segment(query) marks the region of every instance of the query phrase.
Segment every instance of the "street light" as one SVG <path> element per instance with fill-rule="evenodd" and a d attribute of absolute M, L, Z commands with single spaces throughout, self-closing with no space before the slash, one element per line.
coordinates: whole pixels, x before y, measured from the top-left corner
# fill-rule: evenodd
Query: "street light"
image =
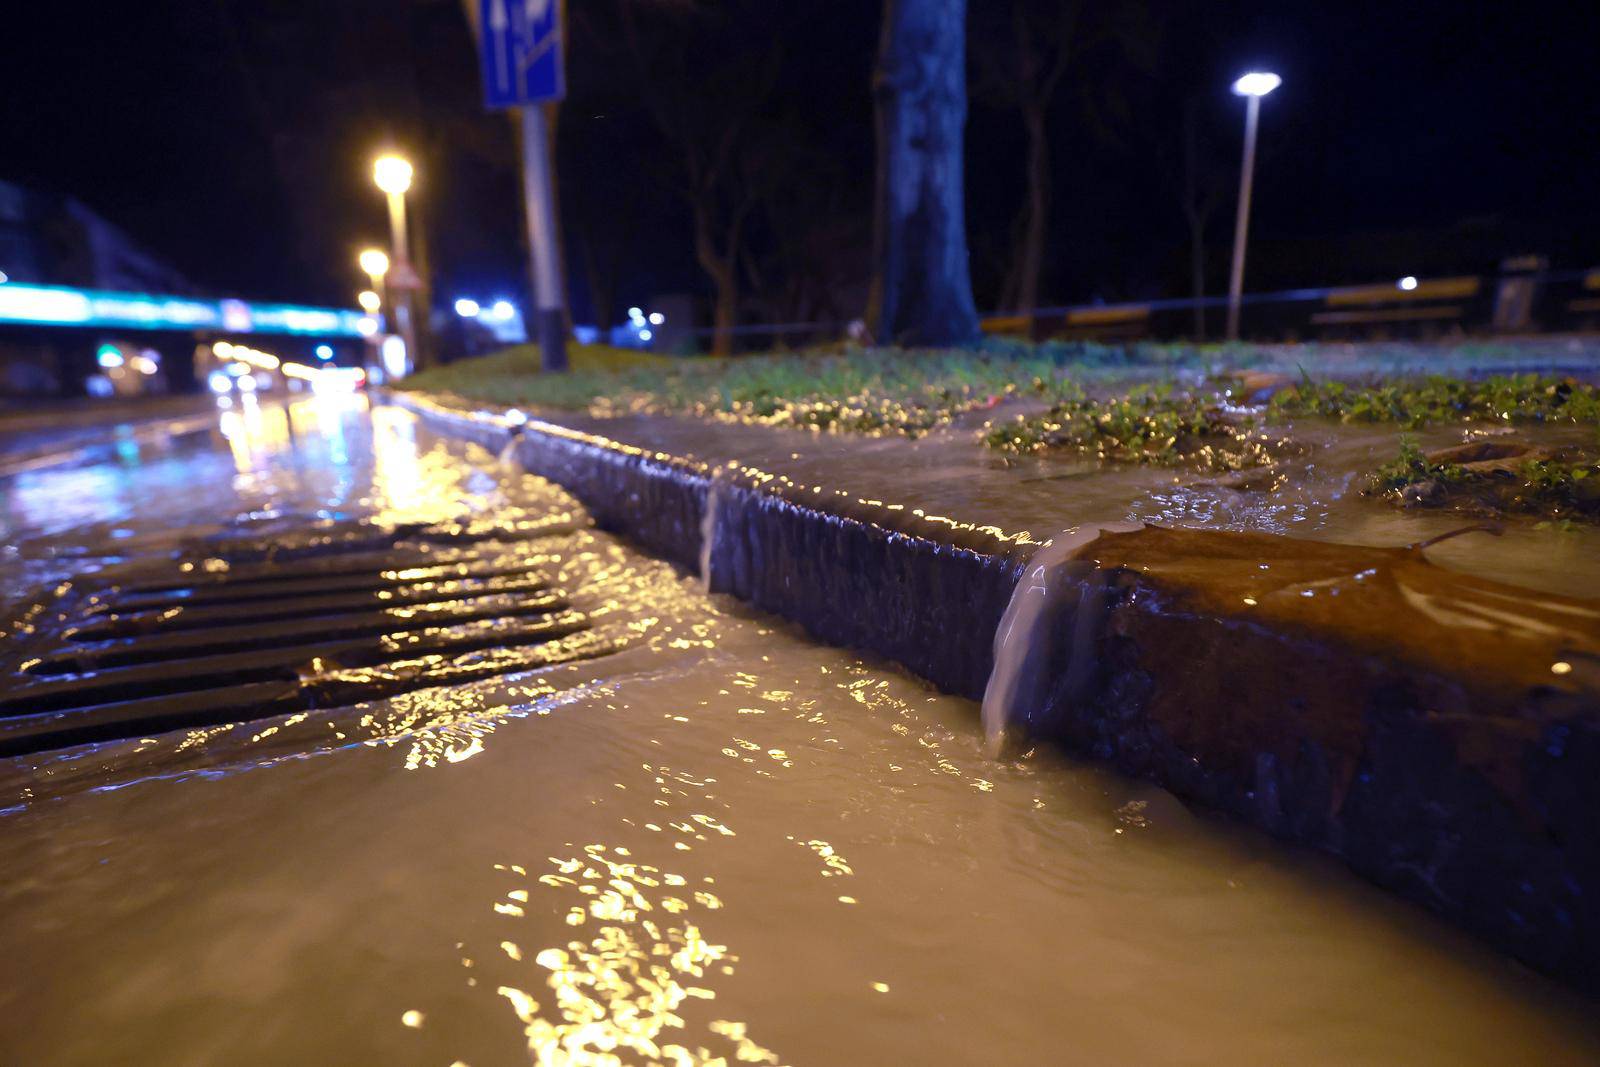
<path fill-rule="evenodd" d="M 374 290 L 380 288 L 389 268 L 389 257 L 381 249 L 369 248 L 359 253 L 358 262 L 360 267 L 371 279 Z"/>
<path fill-rule="evenodd" d="M 1246 98 L 1247 108 L 1244 145 L 1229 292 L 1226 335 L 1229 340 L 1238 340 L 1244 264 L 1253 176 L 1260 99 L 1280 86 L 1281 78 L 1276 73 L 1257 71 L 1244 74 L 1233 83 L 1232 93 Z"/>
<path fill-rule="evenodd" d="M 396 195 L 404 194 L 410 187 L 413 175 L 412 165 L 404 158 L 394 155 L 386 155 L 377 159 L 374 165 L 374 179 L 379 188 L 386 193 Z"/>
<path fill-rule="evenodd" d="M 414 172 L 411 163 L 399 155 L 387 154 L 375 160 L 373 172 L 374 181 L 387 198 L 391 235 L 391 248 L 395 269 L 394 275 L 390 280 L 390 303 L 394 310 L 396 322 L 404 341 L 406 356 L 411 365 L 415 367 L 418 356 L 412 319 L 412 299 L 416 281 L 409 259 L 404 196 L 411 186 Z M 396 300 L 396 290 L 401 297 Z"/>
<path fill-rule="evenodd" d="M 358 294 L 358 305 L 366 312 L 370 314 L 376 314 L 381 306 L 381 299 L 378 293 L 372 290 L 364 290 Z"/>

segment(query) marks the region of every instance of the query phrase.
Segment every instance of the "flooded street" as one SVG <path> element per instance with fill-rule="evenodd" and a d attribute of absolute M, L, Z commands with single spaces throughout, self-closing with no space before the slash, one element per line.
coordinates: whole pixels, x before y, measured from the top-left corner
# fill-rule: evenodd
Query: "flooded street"
<path fill-rule="evenodd" d="M 218 534 L 350 519 L 386 525 L 574 518 L 510 551 L 530 556 L 616 650 L 595 658 L 367 703 L 0 760 L 0 1063 L 393 1063 L 397 1064 L 672 1063 L 1582 1064 L 1600 1058 L 1593 1006 L 1318 857 L 1186 808 L 1165 792 L 1044 750 L 1002 763 L 986 759 L 978 708 L 895 670 L 815 643 L 587 525 L 581 507 L 556 485 L 502 468 L 487 451 L 433 437 L 400 409 L 326 397 L 224 412 L 218 430 L 121 446 L 103 457 L 0 481 L 0 600 L 17 604 L 49 583 Z M 933 463 L 899 487 L 934 487 Z"/>

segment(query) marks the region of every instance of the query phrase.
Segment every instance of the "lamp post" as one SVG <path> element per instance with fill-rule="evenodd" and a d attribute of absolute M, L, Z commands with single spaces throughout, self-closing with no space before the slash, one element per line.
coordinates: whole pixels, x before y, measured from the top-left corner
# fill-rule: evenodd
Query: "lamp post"
<path fill-rule="evenodd" d="M 393 309 L 398 330 L 404 341 L 408 363 L 415 369 L 419 361 L 413 319 L 413 295 L 417 282 L 409 258 L 406 224 L 405 195 L 412 183 L 413 169 L 409 161 L 397 155 L 389 154 L 380 157 L 375 161 L 373 173 L 375 183 L 387 198 L 394 266 L 394 274 L 390 280 L 390 303 Z M 394 298 L 397 291 L 401 298 Z"/>
<path fill-rule="evenodd" d="M 1244 74 L 1233 83 L 1232 93 L 1246 98 L 1247 106 L 1244 144 L 1229 290 L 1226 337 L 1230 340 L 1238 340 L 1244 266 L 1251 199 L 1260 99 L 1281 85 L 1281 78 L 1275 73 L 1258 71 Z"/>

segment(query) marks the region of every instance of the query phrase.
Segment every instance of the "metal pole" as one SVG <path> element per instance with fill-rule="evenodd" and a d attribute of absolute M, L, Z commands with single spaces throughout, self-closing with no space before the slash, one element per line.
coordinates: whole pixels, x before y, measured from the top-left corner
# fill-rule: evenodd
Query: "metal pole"
<path fill-rule="evenodd" d="M 387 278 L 399 277 L 401 285 L 387 284 L 384 295 L 394 313 L 395 324 L 405 344 L 407 361 L 411 370 L 417 369 L 420 363 L 420 355 L 417 350 L 412 312 L 414 292 L 409 283 L 412 272 L 409 259 L 404 194 L 392 192 L 387 194 L 391 231 L 391 240 L 394 263 Z"/>
<path fill-rule="evenodd" d="M 521 106 L 524 188 L 532 270 L 536 299 L 535 322 L 543 369 L 548 372 L 565 371 L 567 367 L 563 286 L 556 243 L 556 226 L 544 113 L 539 104 Z"/>
<path fill-rule="evenodd" d="M 1250 94 L 1247 98 L 1247 109 L 1244 145 L 1230 281 L 1227 320 L 1227 340 L 1238 340 L 1245 255 L 1251 199 L 1260 96 Z"/>

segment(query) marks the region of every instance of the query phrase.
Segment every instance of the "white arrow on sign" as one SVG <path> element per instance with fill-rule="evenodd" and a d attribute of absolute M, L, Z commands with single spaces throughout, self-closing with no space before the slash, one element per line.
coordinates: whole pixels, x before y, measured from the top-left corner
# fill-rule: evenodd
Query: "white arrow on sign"
<path fill-rule="evenodd" d="M 496 67 L 496 84 L 503 89 L 509 88 L 507 79 L 508 75 L 505 53 L 507 44 L 505 31 L 508 25 L 508 20 L 505 8 L 505 0 L 492 0 L 489 16 L 489 24 L 491 28 L 491 45 L 495 53 Z"/>

